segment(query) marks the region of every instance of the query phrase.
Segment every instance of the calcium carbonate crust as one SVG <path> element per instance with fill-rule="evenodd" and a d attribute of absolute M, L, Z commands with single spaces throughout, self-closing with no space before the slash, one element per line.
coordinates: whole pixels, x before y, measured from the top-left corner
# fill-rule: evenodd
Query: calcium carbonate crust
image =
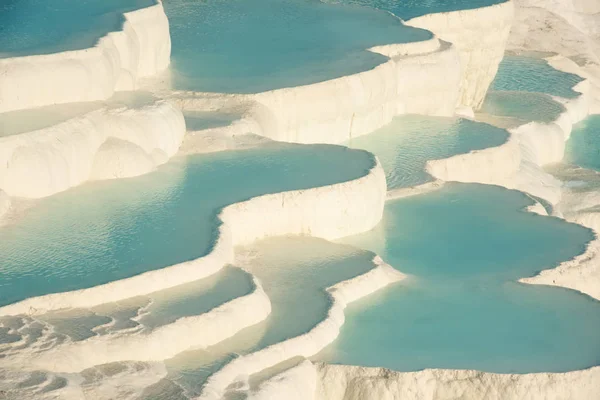
<path fill-rule="evenodd" d="M 125 21 L 120 31 L 107 33 L 93 48 L 51 54 L 8 58 L 0 59 L 0 112 L 25 109 L 54 104 L 108 99 L 115 91 L 136 89 L 140 78 L 151 76 L 167 68 L 170 62 L 171 45 L 168 21 L 161 2 L 156 5 L 123 14 Z"/>

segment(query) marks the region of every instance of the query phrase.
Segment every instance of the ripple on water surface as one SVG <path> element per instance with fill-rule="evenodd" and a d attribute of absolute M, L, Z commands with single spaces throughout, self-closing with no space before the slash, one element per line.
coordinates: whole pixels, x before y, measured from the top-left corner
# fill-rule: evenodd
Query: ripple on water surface
<path fill-rule="evenodd" d="M 88 48 L 94 46 L 97 40 L 109 32 L 120 30 L 124 21 L 123 13 L 157 4 L 157 0 L 1 0 L 0 5 L 0 58 L 7 57 L 37 54 L 46 54 L 64 51 Z"/>
<path fill-rule="evenodd" d="M 516 91 L 546 93 L 546 94 L 568 98 L 574 98 L 580 94 L 572 89 L 574 86 L 584 79 L 576 75 L 557 70 L 550 66 L 547 61 L 539 58 L 517 55 L 505 55 L 499 66 L 498 71 L 490 89 L 494 91 Z"/>
<path fill-rule="evenodd" d="M 172 83 L 175 88 L 210 92 L 251 93 L 318 82 L 371 69 L 387 60 L 384 56 L 366 51 L 366 49 L 378 45 L 419 41 L 431 38 L 430 32 L 405 26 L 392 16 L 383 12 L 355 6 L 332 5 L 312 0 L 214 0 L 200 1 L 168 0 L 164 5 L 169 20 L 172 39 Z"/>
<path fill-rule="evenodd" d="M 569 139 L 566 144 L 565 155 L 565 161 L 569 163 L 577 165 L 584 168 L 588 168 L 593 170 L 600 171 L 600 115 L 592 115 L 581 122 L 575 125 Z"/>
<path fill-rule="evenodd" d="M 503 3 L 507 0 L 324 0 L 328 3 L 334 3 L 354 4 L 371 7 L 387 11 L 405 20 L 428 14 L 462 10 L 479 8 L 501 3 Z"/>
<path fill-rule="evenodd" d="M 500 145 L 506 141 L 508 135 L 506 131 L 487 124 L 456 118 L 447 118 L 427 117 L 415 115 L 409 115 L 395 118 L 391 123 L 371 134 L 352 139 L 348 144 L 350 147 L 363 149 L 373 153 L 379 158 L 386 173 L 388 189 L 413 186 L 425 183 L 433 179 L 425 170 L 427 161 L 446 158 L 471 151 Z"/>
<path fill-rule="evenodd" d="M 590 230 L 553 218 L 539 216 L 518 211 L 532 203 L 523 194 L 499 188 L 476 185 L 449 184 L 439 191 L 387 203 L 382 226 L 371 232 L 349 238 L 343 242 L 379 252 L 387 262 L 402 271 L 412 275 L 408 280 L 392 286 L 349 308 L 346 313 L 347 319 L 340 336 L 319 358 L 336 363 L 385 367 L 402 371 L 412 371 L 428 368 L 476 369 L 493 372 L 512 372 L 565 371 L 589 367 L 600 363 L 600 345 L 596 333 L 600 328 L 600 303 L 587 297 L 565 289 L 517 284 L 514 280 L 554 266 L 581 253 L 592 236 Z"/>
<path fill-rule="evenodd" d="M 216 215 L 221 208 L 229 204 L 267 193 L 321 186 L 363 177 L 373 165 L 373 157 L 368 153 L 338 146 L 318 145 L 305 146 L 273 144 L 260 149 L 217 153 L 174 160 L 153 173 L 137 178 L 91 183 L 42 200 L 16 224 L 3 227 L 0 231 L 0 304 L 4 305 L 33 296 L 89 287 L 196 258 L 207 254 L 214 242 L 217 225 Z"/>
<path fill-rule="evenodd" d="M 487 95 L 480 111 L 494 116 L 509 117 L 514 119 L 522 123 L 532 122 L 531 121 L 547 123 L 555 121 L 565 109 L 563 105 L 554 100 L 551 96 L 546 94 L 516 91 L 490 91 Z"/>

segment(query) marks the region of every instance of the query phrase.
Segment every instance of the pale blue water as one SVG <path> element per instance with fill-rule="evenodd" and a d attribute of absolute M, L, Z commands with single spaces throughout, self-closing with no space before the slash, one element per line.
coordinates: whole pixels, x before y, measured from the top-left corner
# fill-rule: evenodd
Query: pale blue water
<path fill-rule="evenodd" d="M 449 184 L 439 191 L 386 203 L 384 222 L 374 231 L 349 238 L 342 242 L 370 249 L 376 244 L 381 255 L 388 263 L 411 276 L 408 280 L 390 287 L 347 309 L 346 322 L 338 340 L 318 358 L 337 363 L 370 366 L 380 366 L 402 371 L 412 371 L 429 368 L 477 369 L 494 372 L 568 371 L 600 364 L 600 345 L 596 333 L 600 327 L 600 303 L 573 291 L 557 288 L 528 286 L 513 282 L 518 278 L 532 275 L 581 253 L 593 234 L 587 229 L 552 218 L 525 213 L 518 211 L 533 203 L 524 194 L 492 186 Z"/>
<path fill-rule="evenodd" d="M 553 99 L 548 94 L 516 91 L 490 91 L 487 95 L 480 111 L 489 114 L 498 116 L 515 118 L 523 123 L 532 121 L 541 122 L 553 122 L 564 111 L 564 107 Z"/>
<path fill-rule="evenodd" d="M 394 17 L 384 12 L 358 7 L 325 4 L 316 0 L 213 0 L 199 1 L 169 0 L 163 3 L 169 20 L 172 40 L 172 58 L 173 86 L 178 89 L 215 92 L 251 93 L 318 82 L 371 69 L 387 60 L 384 56 L 365 51 L 369 46 L 427 40 L 432 36 L 429 32 L 404 26 Z"/>
<path fill-rule="evenodd" d="M 516 55 L 505 55 L 500 65 L 496 76 L 489 90 L 498 91 L 512 91 L 535 92 L 543 93 L 568 98 L 574 98 L 580 94 L 572 89 L 577 84 L 583 80 L 580 76 L 559 71 L 550 66 L 545 60 L 538 58 Z"/>
<path fill-rule="evenodd" d="M 564 161 L 571 164 L 577 165 L 584 168 L 600 171 L 600 115 L 591 115 L 581 122 L 575 125 L 573 129 L 570 137 L 566 144 Z"/>
<path fill-rule="evenodd" d="M 336 4 L 334 3 L 354 4 L 366 6 L 388 11 L 405 20 L 428 14 L 453 11 L 479 8 L 501 3 L 507 0 L 325 0 L 329 3 Z"/>
<path fill-rule="evenodd" d="M 306 146 L 273 144 L 259 149 L 201 155 L 174 160 L 153 173 L 137 178 L 87 184 L 43 200 L 34 208 L 27 211 L 18 224 L 8 225 L 0 230 L 0 304 L 4 305 L 33 296 L 88 287 L 134 275 L 205 255 L 212 248 L 217 227 L 216 216 L 221 207 L 262 194 L 314 187 L 354 179 L 364 175 L 373 164 L 373 157 L 364 151 L 352 150 L 339 146 L 317 145 Z"/>
<path fill-rule="evenodd" d="M 100 37 L 104 36 L 108 32 L 120 30 L 124 21 L 122 13 L 150 6 L 156 4 L 156 0 L 1 0 L 0 5 L 0 58 L 7 57 L 37 54 L 46 54 L 63 51 L 80 49 L 92 47 Z"/>
<path fill-rule="evenodd" d="M 184 113 L 186 128 L 189 131 L 196 131 L 220 127 L 227 126 L 241 117 L 239 115 L 231 113 L 211 112 L 202 112 L 198 111 L 194 112 L 190 111 Z"/>
<path fill-rule="evenodd" d="M 349 147 L 364 149 L 377 155 L 386 173 L 388 189 L 413 186 L 425 183 L 433 179 L 425 170 L 427 160 L 443 159 L 458 154 L 500 145 L 506 141 L 508 134 L 505 130 L 486 124 L 458 118 L 447 118 L 427 117 L 415 115 L 408 115 L 395 118 L 390 124 L 370 134 L 353 139 L 348 143 Z"/>
<path fill-rule="evenodd" d="M 245 329 L 227 341 L 204 350 L 185 352 L 166 362 L 170 374 L 166 379 L 147 389 L 144 394 L 143 399 L 174 399 L 177 392 L 183 387 L 189 396 L 198 395 L 203 384 L 210 375 L 218 370 L 225 364 L 241 354 L 246 354 L 307 332 L 325 318 L 330 306 L 330 299 L 325 289 L 339 282 L 367 272 L 373 267 L 372 260 L 374 255 L 370 252 L 339 244 L 331 243 L 320 239 L 305 237 L 280 237 L 260 241 L 249 248 L 253 255 L 252 261 L 246 268 L 260 280 L 272 304 L 272 311 L 267 320 L 253 327 Z"/>

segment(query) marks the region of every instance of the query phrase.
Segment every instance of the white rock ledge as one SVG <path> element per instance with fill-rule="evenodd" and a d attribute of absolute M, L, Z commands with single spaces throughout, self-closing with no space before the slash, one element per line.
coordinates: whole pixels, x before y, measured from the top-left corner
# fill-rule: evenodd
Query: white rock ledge
<path fill-rule="evenodd" d="M 0 137 L 0 188 L 11 197 L 42 198 L 81 184 L 91 179 L 101 179 L 134 176 L 149 172 L 176 154 L 185 134 L 185 123 L 182 113 L 169 101 L 159 100 L 139 108 L 108 108 L 97 110 L 52 126 L 35 131 L 11 136 Z"/>
<path fill-rule="evenodd" d="M 171 48 L 168 19 L 160 2 L 156 5 L 124 14 L 125 21 L 121 30 L 109 33 L 100 39 L 93 48 L 49 54 L 0 59 L 0 112 L 4 112 L 62 103 L 79 102 L 108 99 L 117 90 L 135 90 L 140 78 L 147 77 L 165 69 L 169 65 Z"/>

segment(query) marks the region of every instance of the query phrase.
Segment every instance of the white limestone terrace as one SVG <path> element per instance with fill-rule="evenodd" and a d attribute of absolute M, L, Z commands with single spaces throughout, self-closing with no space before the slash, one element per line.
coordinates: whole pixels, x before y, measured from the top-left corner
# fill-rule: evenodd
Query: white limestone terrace
<path fill-rule="evenodd" d="M 7 196 L 34 199 L 48 196 L 91 180 L 130 177 L 148 173 L 167 161 L 177 153 L 185 133 L 185 125 L 182 113 L 170 101 L 151 99 L 139 105 L 116 101 L 107 105 L 98 105 L 97 109 L 56 124 L 52 124 L 32 131 L 0 137 L 0 187 Z M 26 114 L 18 118 L 28 118 Z"/>

